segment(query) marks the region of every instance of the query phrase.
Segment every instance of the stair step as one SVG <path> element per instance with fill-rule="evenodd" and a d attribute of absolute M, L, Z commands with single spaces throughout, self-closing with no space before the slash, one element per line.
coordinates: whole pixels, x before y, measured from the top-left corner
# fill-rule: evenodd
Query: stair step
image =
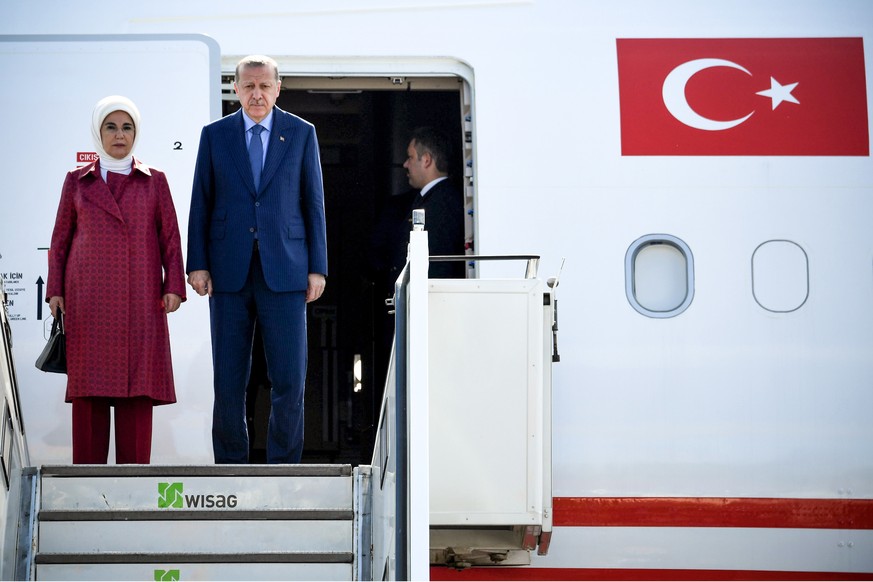
<path fill-rule="evenodd" d="M 219 554 L 277 552 L 347 552 L 353 549 L 352 521 L 316 521 L 302 520 L 284 521 L 242 520 L 224 521 L 204 520 L 142 521 L 103 521 L 46 521 L 39 524 L 39 553 L 100 553 L 107 552 L 140 553 L 147 549 L 149 553 L 215 553 Z"/>
<path fill-rule="evenodd" d="M 209 511 L 214 510 L 259 511 L 342 510 L 353 511 L 351 467 L 343 465 L 189 466 L 90 466 L 44 466 L 42 473 L 41 509 L 45 511 L 146 511 L 161 509 L 170 512 L 190 510 Z"/>
<path fill-rule="evenodd" d="M 238 562 L 217 563 L 191 562 L 170 560 L 146 563 L 92 564 L 36 564 L 36 580 L 78 580 L 101 581 L 142 580 L 258 580 L 265 581 L 310 580 L 353 580 L 353 565 L 349 563 L 284 563 Z"/>
<path fill-rule="evenodd" d="M 244 520 L 270 520 L 289 521 L 294 520 L 317 521 L 349 521 L 353 519 L 353 511 L 342 509 L 271 510 L 229 510 L 218 509 L 214 510 L 118 510 L 114 511 L 102 510 L 98 511 L 84 510 L 44 510 L 39 512 L 40 522 L 59 521 L 167 521 L 190 520 L 223 520 L 227 521 Z"/>
<path fill-rule="evenodd" d="M 41 553 L 36 556 L 35 563 L 44 565 L 55 564 L 145 564 L 168 563 L 221 563 L 225 564 L 240 563 L 282 563 L 315 564 L 319 563 L 340 564 L 353 562 L 353 554 L 349 552 L 271 552 L 218 554 L 210 553 L 182 553 L 178 552 L 154 553 L 145 553 L 101 552 L 99 553 Z"/>
<path fill-rule="evenodd" d="M 350 580 L 354 578 L 354 482 L 350 465 L 225 465 L 203 466 L 107 465 L 43 466 L 39 473 L 38 550 L 33 560 L 37 580 L 194 580 Z"/>
<path fill-rule="evenodd" d="M 274 464 L 268 465 L 139 465 L 127 464 L 125 465 L 43 465 L 40 470 L 42 476 L 58 477 L 81 476 L 114 477 L 124 476 L 129 477 L 157 475 L 176 476 L 306 476 L 350 477 L 352 473 L 351 465 L 335 465 L 313 464 L 287 465 Z"/>

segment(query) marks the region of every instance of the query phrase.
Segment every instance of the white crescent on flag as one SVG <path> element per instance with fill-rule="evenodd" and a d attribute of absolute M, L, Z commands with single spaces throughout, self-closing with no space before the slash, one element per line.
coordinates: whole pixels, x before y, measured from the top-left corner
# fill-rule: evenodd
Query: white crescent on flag
<path fill-rule="evenodd" d="M 706 58 L 691 61 L 681 64 L 670 72 L 665 79 L 662 88 L 662 95 L 664 103 L 670 113 L 680 122 L 693 128 L 709 131 L 719 131 L 732 128 L 742 123 L 751 117 L 754 111 L 742 118 L 726 121 L 719 121 L 707 118 L 694 111 L 687 101 L 685 94 L 686 85 L 692 76 L 705 69 L 715 67 L 728 67 L 740 70 L 751 75 L 747 69 L 733 62 L 721 59 Z"/>

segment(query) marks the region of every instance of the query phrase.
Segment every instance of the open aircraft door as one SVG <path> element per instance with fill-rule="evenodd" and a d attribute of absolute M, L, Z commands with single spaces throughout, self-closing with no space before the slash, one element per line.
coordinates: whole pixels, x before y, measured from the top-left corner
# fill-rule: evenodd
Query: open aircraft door
<path fill-rule="evenodd" d="M 13 86 L 0 97 L 6 147 L 0 161 L 4 189 L 0 210 L 0 270 L 7 294 L 7 306 L 15 342 L 13 347 L 32 462 L 36 464 L 70 462 L 70 411 L 64 402 L 65 376 L 40 372 L 32 365 L 47 339 L 52 320 L 44 298 L 48 249 L 64 176 L 69 170 L 93 160 L 94 150 L 90 129 L 91 113 L 97 100 L 118 93 L 134 100 L 141 112 L 140 140 L 133 155 L 166 173 L 175 202 L 183 242 L 186 234 L 191 186 L 200 132 L 204 125 L 220 116 L 220 49 L 213 39 L 199 35 L 40 35 L 0 36 L 0 67 Z M 169 318 L 177 396 L 186 406 L 156 407 L 153 462 L 210 462 L 211 456 L 209 428 L 212 376 L 207 301 L 190 301 Z M 107 293 L 114 283 L 107 281 Z"/>

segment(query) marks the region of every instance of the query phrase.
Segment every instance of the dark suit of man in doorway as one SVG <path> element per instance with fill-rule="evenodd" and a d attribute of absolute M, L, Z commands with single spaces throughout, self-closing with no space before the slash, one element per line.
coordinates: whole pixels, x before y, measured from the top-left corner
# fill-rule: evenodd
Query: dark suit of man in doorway
<path fill-rule="evenodd" d="M 414 130 L 407 148 L 407 158 L 403 165 L 406 170 L 410 185 L 419 192 L 413 198 L 408 220 L 411 228 L 412 209 L 425 209 L 425 228 L 428 232 L 429 255 L 463 255 L 465 250 L 464 237 L 464 205 L 462 195 L 449 179 L 449 164 L 451 145 L 447 135 L 428 126 Z M 463 278 L 465 274 L 465 263 L 461 262 L 432 262 L 429 267 L 429 278 Z"/>
<path fill-rule="evenodd" d="M 375 227 L 372 248 L 372 256 L 376 294 L 376 309 L 385 315 L 376 319 L 375 380 L 380 389 L 387 367 L 394 335 L 394 319 L 384 306 L 384 299 L 393 296 L 395 282 L 406 261 L 409 236 L 412 226 L 412 210 L 421 208 L 425 210 L 425 228 L 428 233 L 429 255 L 465 255 L 464 208 L 462 193 L 453 185 L 449 175 L 451 152 L 451 143 L 445 134 L 433 128 L 423 127 L 413 131 L 406 150 L 407 155 L 403 166 L 407 171 L 407 177 L 412 190 L 390 198 L 383 209 Z M 464 261 L 430 262 L 428 274 L 429 278 L 465 278 L 466 268 Z"/>
<path fill-rule="evenodd" d="M 393 294 L 393 284 L 405 264 L 410 231 L 412 227 L 412 210 L 425 209 L 425 228 L 428 233 L 429 255 L 461 255 L 465 254 L 464 205 L 462 195 L 449 178 L 450 141 L 445 134 L 431 127 L 422 127 L 413 131 L 406 150 L 407 155 L 403 165 L 407 172 L 407 177 L 412 190 L 390 198 L 381 213 L 374 232 L 373 249 L 374 268 L 383 280 L 378 291 L 388 297 Z M 464 261 L 456 262 L 431 262 L 428 274 L 430 278 L 464 278 L 466 273 Z"/>

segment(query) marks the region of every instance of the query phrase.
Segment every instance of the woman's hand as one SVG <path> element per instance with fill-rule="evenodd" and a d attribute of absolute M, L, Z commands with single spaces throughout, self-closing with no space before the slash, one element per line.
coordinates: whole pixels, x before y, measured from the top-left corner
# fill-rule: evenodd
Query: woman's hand
<path fill-rule="evenodd" d="M 57 318 L 57 310 L 60 309 L 61 313 L 65 313 L 64 298 L 60 296 L 52 296 L 49 302 L 49 306 L 53 317 Z"/>
<path fill-rule="evenodd" d="M 180 296 L 172 293 L 168 293 L 163 296 L 163 307 L 166 313 L 170 313 L 176 311 L 180 306 L 182 301 Z"/>

